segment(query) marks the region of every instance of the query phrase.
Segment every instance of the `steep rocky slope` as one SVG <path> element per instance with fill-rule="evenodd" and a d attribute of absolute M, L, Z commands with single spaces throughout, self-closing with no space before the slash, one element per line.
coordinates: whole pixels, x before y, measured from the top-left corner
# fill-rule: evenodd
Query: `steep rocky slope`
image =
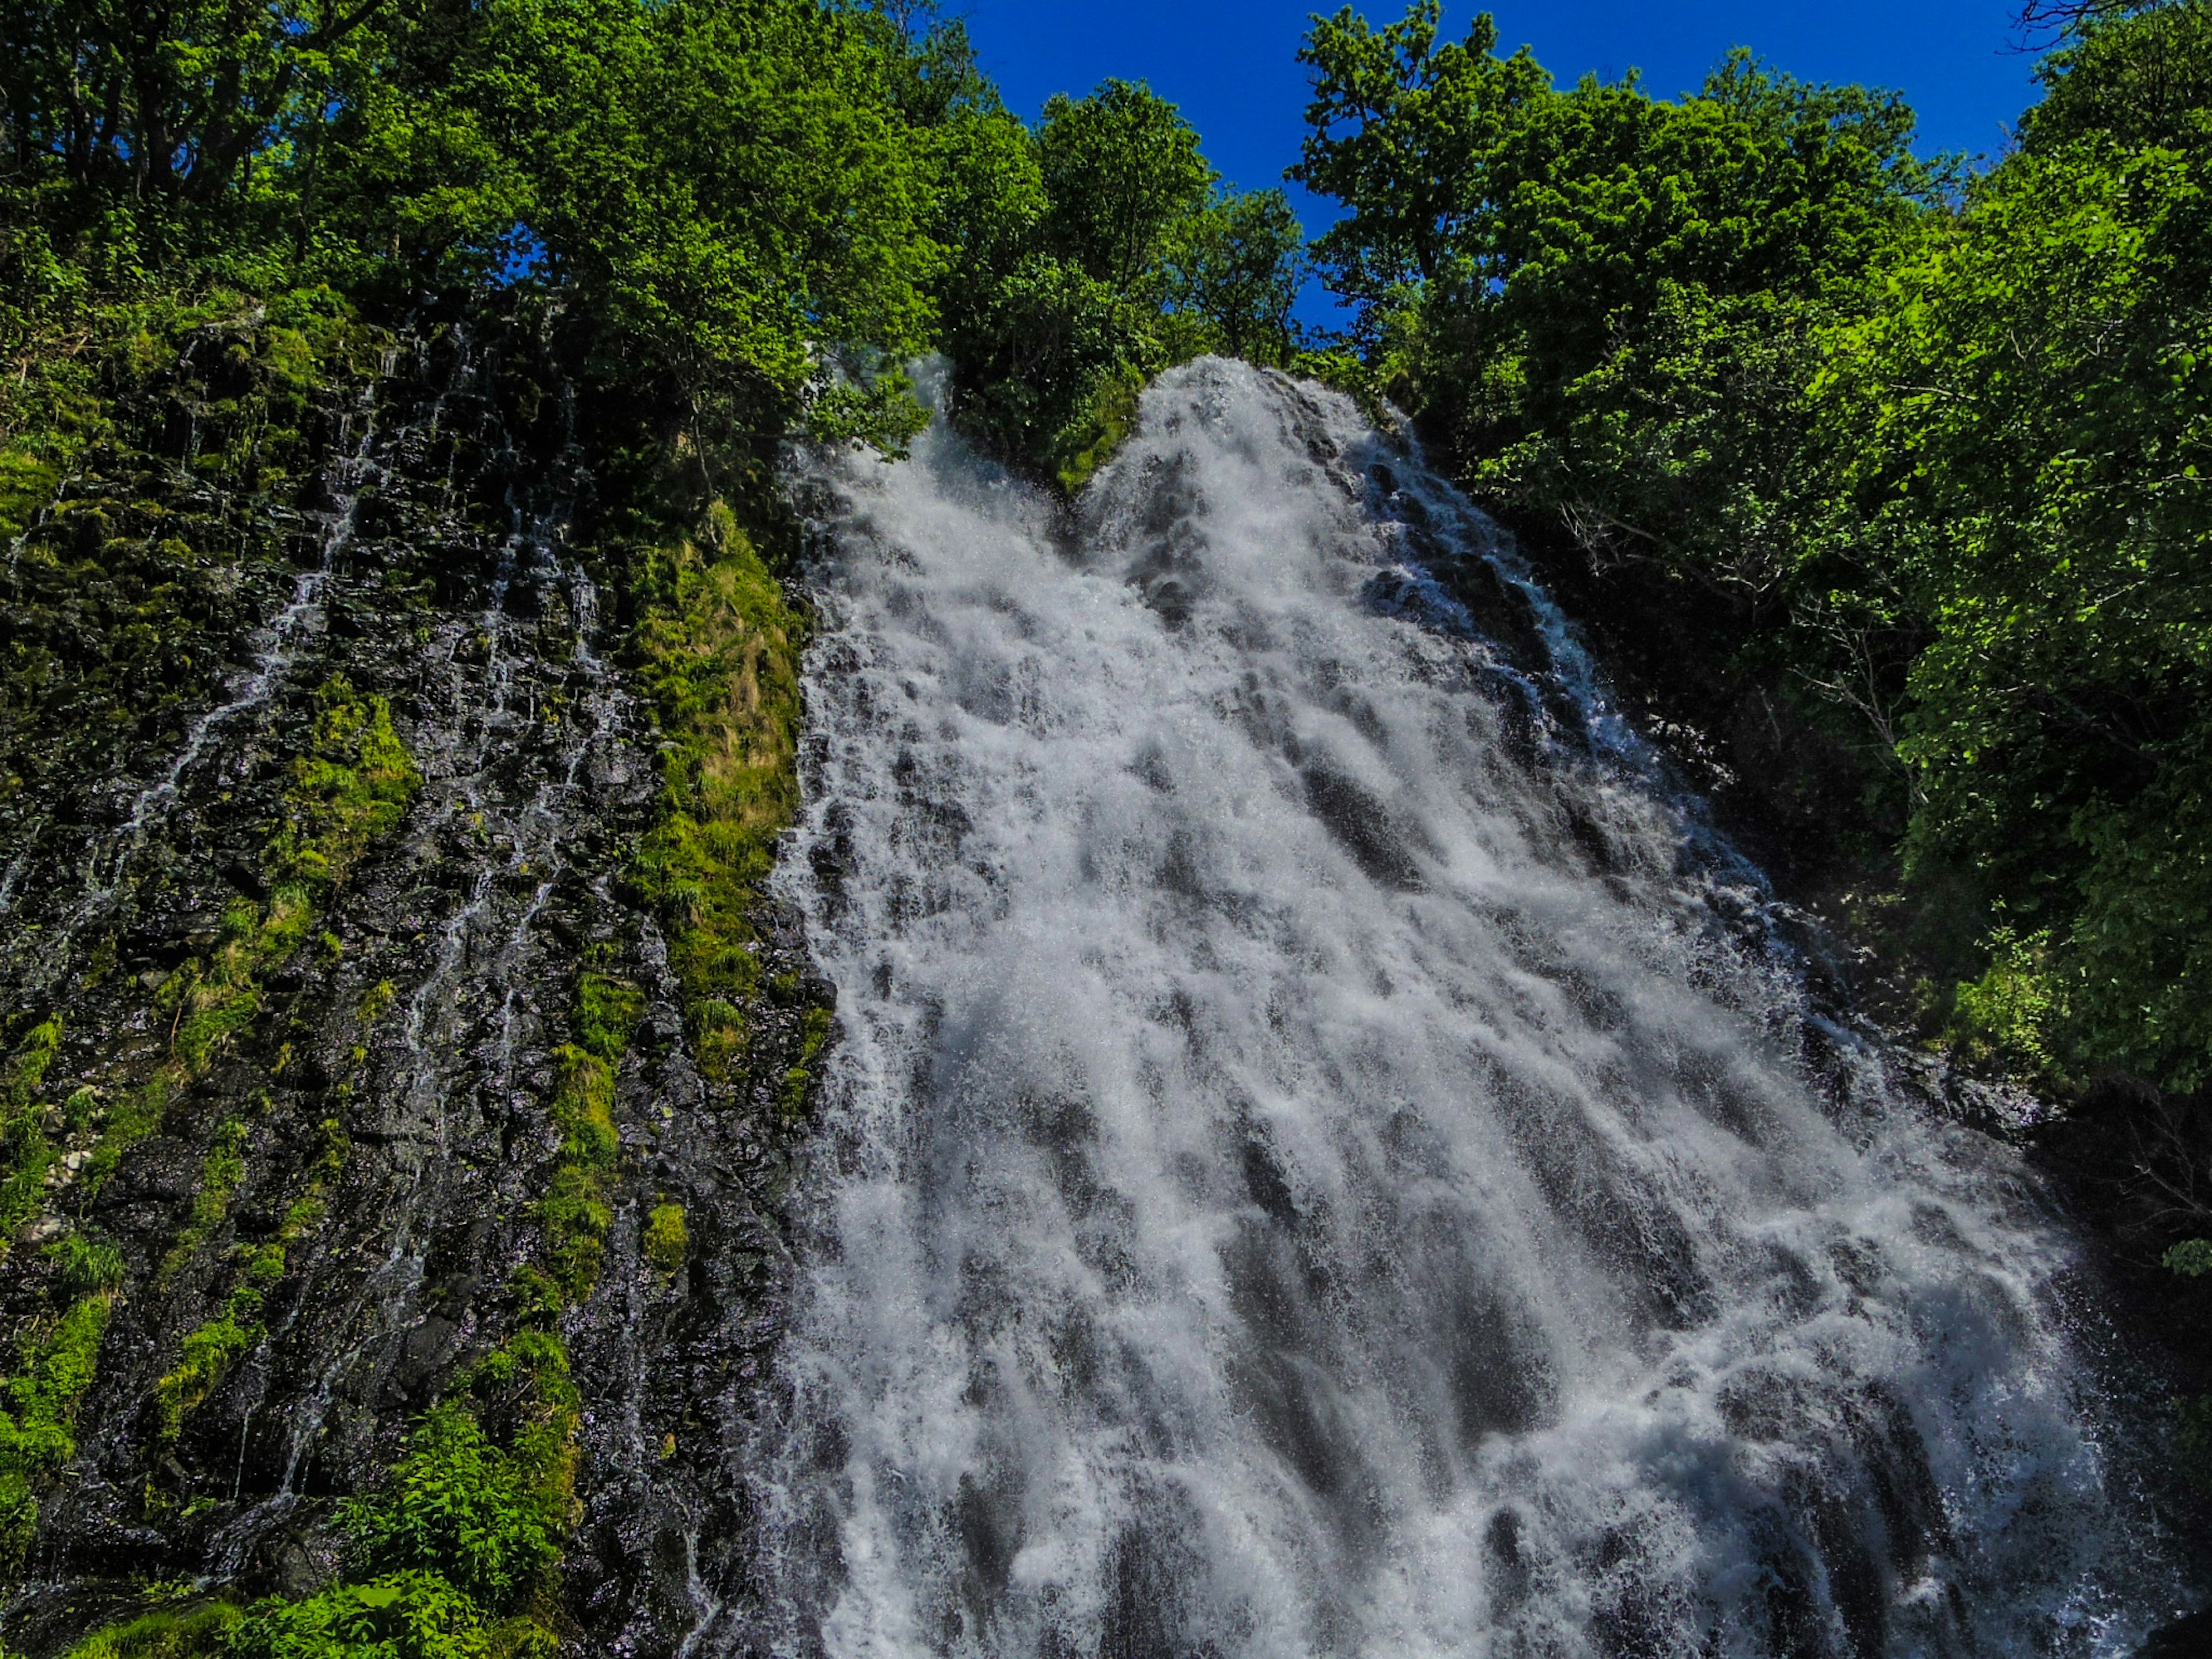
<path fill-rule="evenodd" d="M 436 1568 L 473 1600 L 441 1626 L 520 1651 L 555 1641 L 669 1652 L 731 1584 L 732 1456 L 776 1303 L 781 1246 L 769 1203 L 830 1018 L 788 928 L 753 895 L 790 791 L 795 618 L 726 512 L 710 520 L 708 544 L 605 539 L 557 368 L 527 327 L 451 319 L 388 337 L 337 317 L 275 321 L 250 307 L 155 344 L 106 411 L 106 428 L 12 546 L 0 590 L 0 768 L 1 1060 L 0 1301 L 12 1337 L 0 1352 L 0 1540 L 17 1588 L 3 1627 L 9 1647 L 47 1653 L 116 1620 L 232 1626 L 236 1606 L 282 1596 L 295 1620 L 407 1614 L 422 1598 L 393 1573 Z M 414 1488 L 482 1470 L 530 1521 L 521 1557 L 477 1578 L 406 1531 Z M 342 1498 L 384 1491 L 383 1532 Z"/>

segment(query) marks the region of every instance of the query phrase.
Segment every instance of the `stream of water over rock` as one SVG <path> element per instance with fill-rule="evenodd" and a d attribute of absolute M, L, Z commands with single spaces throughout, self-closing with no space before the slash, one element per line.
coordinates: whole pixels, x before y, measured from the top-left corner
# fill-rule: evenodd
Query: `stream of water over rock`
<path fill-rule="evenodd" d="M 762 1600 L 720 1631 L 729 1649 L 839 1655 L 2069 1655 L 2126 1651 L 2171 1589 L 2074 1303 L 2075 1247 L 2013 1153 L 1929 1109 L 1881 1048 L 1817 1007 L 1769 894 L 1614 711 L 1569 628 L 1489 525 L 1339 398 L 1212 359 L 1169 374 L 1146 395 L 1139 428 L 1070 520 L 933 428 L 902 463 L 844 459 L 815 470 L 822 628 L 808 661 L 807 811 L 780 879 L 838 993 L 842 1030 L 801 1211 L 799 1279 L 770 1424 L 752 1455 Z"/>

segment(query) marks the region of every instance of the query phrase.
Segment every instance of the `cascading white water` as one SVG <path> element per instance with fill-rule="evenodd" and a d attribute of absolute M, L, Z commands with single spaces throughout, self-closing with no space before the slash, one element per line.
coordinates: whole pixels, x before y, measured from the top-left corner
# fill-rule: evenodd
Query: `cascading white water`
<path fill-rule="evenodd" d="M 1071 535 L 1048 505 L 934 428 L 904 463 L 825 462 L 821 632 L 808 657 L 808 811 L 781 878 L 841 1000 L 776 1422 L 757 1455 L 762 1604 L 733 1646 L 836 1656 L 2020 1655 L 2118 1651 L 2142 1624 L 2118 1610 L 2154 1581 L 2056 1309 L 2070 1251 L 2009 1155 L 1905 1103 L 1871 1047 L 1817 1069 L 1803 1058 L 1809 1013 L 1785 957 L 1754 925 L 1764 896 L 1615 718 L 1565 628 L 1474 514 L 1333 395 L 1210 360 L 1164 376 Z M 1449 594 L 1449 564 L 1484 561 L 1530 605 L 1522 676 Z"/>

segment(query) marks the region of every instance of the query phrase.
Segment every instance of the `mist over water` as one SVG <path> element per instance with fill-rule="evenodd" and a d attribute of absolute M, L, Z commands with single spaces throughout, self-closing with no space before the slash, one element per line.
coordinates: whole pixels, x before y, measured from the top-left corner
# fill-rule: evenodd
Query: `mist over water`
<path fill-rule="evenodd" d="M 800 1277 L 773 1429 L 756 1455 L 763 1599 L 729 1644 L 831 1656 L 2069 1655 L 2125 1651 L 2160 1578 L 2061 1313 L 2073 1249 L 2010 1153 L 1911 1104 L 1881 1056 L 1810 1010 L 1761 884 L 1614 712 L 1569 629 L 1484 521 L 1335 396 L 1212 359 L 1165 375 L 1073 525 L 935 428 L 907 461 L 823 464 L 819 634 L 808 658 L 807 811 L 781 878 L 839 995 L 841 1028 L 800 1218 Z"/>

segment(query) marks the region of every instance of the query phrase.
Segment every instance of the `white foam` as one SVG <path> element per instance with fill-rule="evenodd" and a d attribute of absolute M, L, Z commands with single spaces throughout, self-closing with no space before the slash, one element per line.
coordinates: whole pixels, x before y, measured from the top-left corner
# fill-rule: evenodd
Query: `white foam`
<path fill-rule="evenodd" d="M 818 574 L 826 623 L 808 655 L 809 807 L 781 878 L 841 999 L 794 1326 L 781 1361 L 791 1410 L 758 1472 L 767 1600 L 746 1640 L 840 1656 L 2083 1653 L 2120 1649 L 2133 1626 L 2112 1613 L 2124 1528 L 2050 1292 L 2070 1257 L 2008 1156 L 1899 1104 L 1871 1054 L 1842 1082 L 1817 1084 L 1795 1050 L 1804 1012 L 1784 956 L 1727 919 L 1763 898 L 1615 713 L 1565 622 L 1478 517 L 1331 396 L 1210 359 L 1162 378 L 1127 449 L 1094 486 L 1072 548 L 1048 507 L 934 428 L 902 464 L 844 459 L 816 480 L 841 494 Z M 1428 506 L 1429 532 L 1525 588 L 1546 659 L 1528 665 L 1470 632 L 1361 468 L 1385 458 Z M 1498 685 L 1515 674 L 1581 714 L 1527 741 Z M 1373 601 L 1390 571 L 1419 603 Z"/>

